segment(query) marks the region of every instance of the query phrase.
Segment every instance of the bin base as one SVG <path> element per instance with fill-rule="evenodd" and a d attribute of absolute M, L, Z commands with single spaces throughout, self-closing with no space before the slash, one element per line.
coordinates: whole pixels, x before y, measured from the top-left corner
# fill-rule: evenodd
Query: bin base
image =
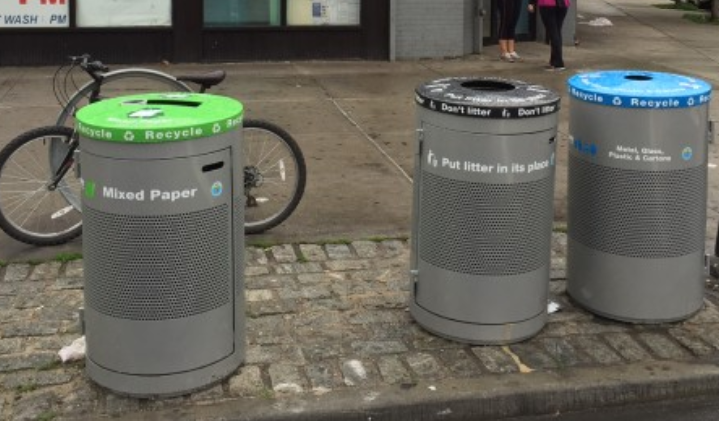
<path fill-rule="evenodd" d="M 697 314 L 701 309 L 701 307 L 694 311 L 685 315 L 668 318 L 651 318 L 651 319 L 627 317 L 612 313 L 605 312 L 579 300 L 574 296 L 569 293 L 568 294 L 571 300 L 581 308 L 595 315 L 608 319 L 620 322 L 635 324 L 660 324 L 678 322 L 683 321 Z"/>
<path fill-rule="evenodd" d="M 568 240 L 567 253 L 567 293 L 575 303 L 592 313 L 606 318 L 629 323 L 655 324 L 681 321 L 693 316 L 703 307 L 705 282 L 703 250 L 684 256 L 659 259 L 644 259 L 610 254 L 586 246 L 574 240 L 570 236 Z"/>
<path fill-rule="evenodd" d="M 235 372 L 243 362 L 243 355 L 238 352 L 218 362 L 206 367 L 188 372 L 163 375 L 147 376 L 126 374 L 108 370 L 94 363 L 90 358 L 86 358 L 86 373 L 97 384 L 117 394 L 131 397 L 148 398 L 162 397 L 164 398 L 185 395 L 213 385 L 223 380 Z"/>
<path fill-rule="evenodd" d="M 484 324 L 463 322 L 445 318 L 424 309 L 412 300 L 410 307 L 410 312 L 414 319 L 426 330 L 441 337 L 460 342 L 478 345 L 505 345 L 523 341 L 537 334 L 545 326 L 547 319 L 546 309 L 539 314 L 529 319 L 513 323 L 499 324 Z"/>

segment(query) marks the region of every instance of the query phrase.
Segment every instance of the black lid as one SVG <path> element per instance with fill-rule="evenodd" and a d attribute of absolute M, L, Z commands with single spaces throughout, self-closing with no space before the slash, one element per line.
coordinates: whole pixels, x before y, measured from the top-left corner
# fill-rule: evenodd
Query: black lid
<path fill-rule="evenodd" d="M 516 80 L 512 80 L 494 77 L 456 77 L 435 80 L 421 85 L 416 90 L 416 101 L 418 105 L 433 111 L 450 114 L 478 118 L 501 119 L 515 119 L 539 117 L 559 112 L 560 95 L 544 87 Z"/>

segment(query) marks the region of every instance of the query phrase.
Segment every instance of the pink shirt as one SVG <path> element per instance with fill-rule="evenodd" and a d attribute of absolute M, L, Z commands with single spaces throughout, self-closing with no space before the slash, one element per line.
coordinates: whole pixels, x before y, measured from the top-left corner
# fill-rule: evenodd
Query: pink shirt
<path fill-rule="evenodd" d="M 556 7 L 557 1 L 557 0 L 538 0 L 538 2 L 537 3 L 539 7 Z M 571 5 L 570 0 L 559 0 L 560 1 L 564 1 L 565 6 L 568 7 Z"/>

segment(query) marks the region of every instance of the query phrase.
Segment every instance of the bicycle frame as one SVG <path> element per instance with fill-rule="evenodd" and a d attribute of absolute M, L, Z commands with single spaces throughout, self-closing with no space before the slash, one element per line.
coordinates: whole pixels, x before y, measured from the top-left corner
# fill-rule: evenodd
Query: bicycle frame
<path fill-rule="evenodd" d="M 52 191 L 56 190 L 57 186 L 70 169 L 75 161 L 74 156 L 75 152 L 79 146 L 79 138 L 78 134 L 75 130 L 70 141 L 68 150 L 65 156 L 62 160 L 60 166 L 46 186 L 48 190 Z"/>
<path fill-rule="evenodd" d="M 170 78 L 174 79 L 178 85 L 183 86 L 186 91 L 193 91 L 188 85 L 165 73 L 151 69 L 131 68 L 127 68 L 100 74 L 94 74 L 90 71 L 85 71 L 94 79 L 80 87 L 77 91 L 68 101 L 63 108 L 56 121 L 56 125 L 64 125 L 66 120 L 74 115 L 77 109 L 77 104 L 83 99 L 88 98 L 91 103 L 101 99 L 100 95 L 103 85 L 113 80 L 133 77 L 140 73 L 149 78 L 155 78 L 158 80 L 166 80 Z"/>

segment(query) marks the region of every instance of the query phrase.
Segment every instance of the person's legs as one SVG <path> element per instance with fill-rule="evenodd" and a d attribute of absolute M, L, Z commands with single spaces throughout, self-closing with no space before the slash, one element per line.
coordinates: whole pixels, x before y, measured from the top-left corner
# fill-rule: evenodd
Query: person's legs
<path fill-rule="evenodd" d="M 509 53 L 516 56 L 518 58 L 515 51 L 516 25 L 517 26 L 519 20 L 520 12 L 522 5 L 522 0 L 504 0 L 507 2 L 507 6 L 508 11 L 507 15 L 509 28 L 508 29 L 508 43 L 507 48 Z"/>
<path fill-rule="evenodd" d="M 500 56 L 501 59 L 506 61 L 513 62 L 515 59 L 509 53 L 514 51 L 514 41 L 516 22 L 514 15 L 517 15 L 514 5 L 515 0 L 499 0 L 497 3 L 499 15 L 499 25 L 498 32 Z"/>
<path fill-rule="evenodd" d="M 558 29 L 557 22 L 556 7 L 540 7 L 539 10 L 541 18 L 547 32 L 550 42 L 551 51 L 550 56 L 550 65 L 553 67 L 564 67 L 561 54 L 561 33 Z"/>
<path fill-rule="evenodd" d="M 562 31 L 563 23 L 566 17 L 567 13 L 567 8 L 561 7 L 555 7 L 555 16 L 557 36 L 556 43 L 556 53 L 555 57 L 558 64 L 554 67 L 565 67 L 563 56 L 563 46 Z M 552 48 L 555 49 L 554 45 Z"/>
<path fill-rule="evenodd" d="M 504 56 L 504 55 L 508 53 L 508 40 L 500 39 L 498 44 L 499 44 L 500 55 Z"/>

